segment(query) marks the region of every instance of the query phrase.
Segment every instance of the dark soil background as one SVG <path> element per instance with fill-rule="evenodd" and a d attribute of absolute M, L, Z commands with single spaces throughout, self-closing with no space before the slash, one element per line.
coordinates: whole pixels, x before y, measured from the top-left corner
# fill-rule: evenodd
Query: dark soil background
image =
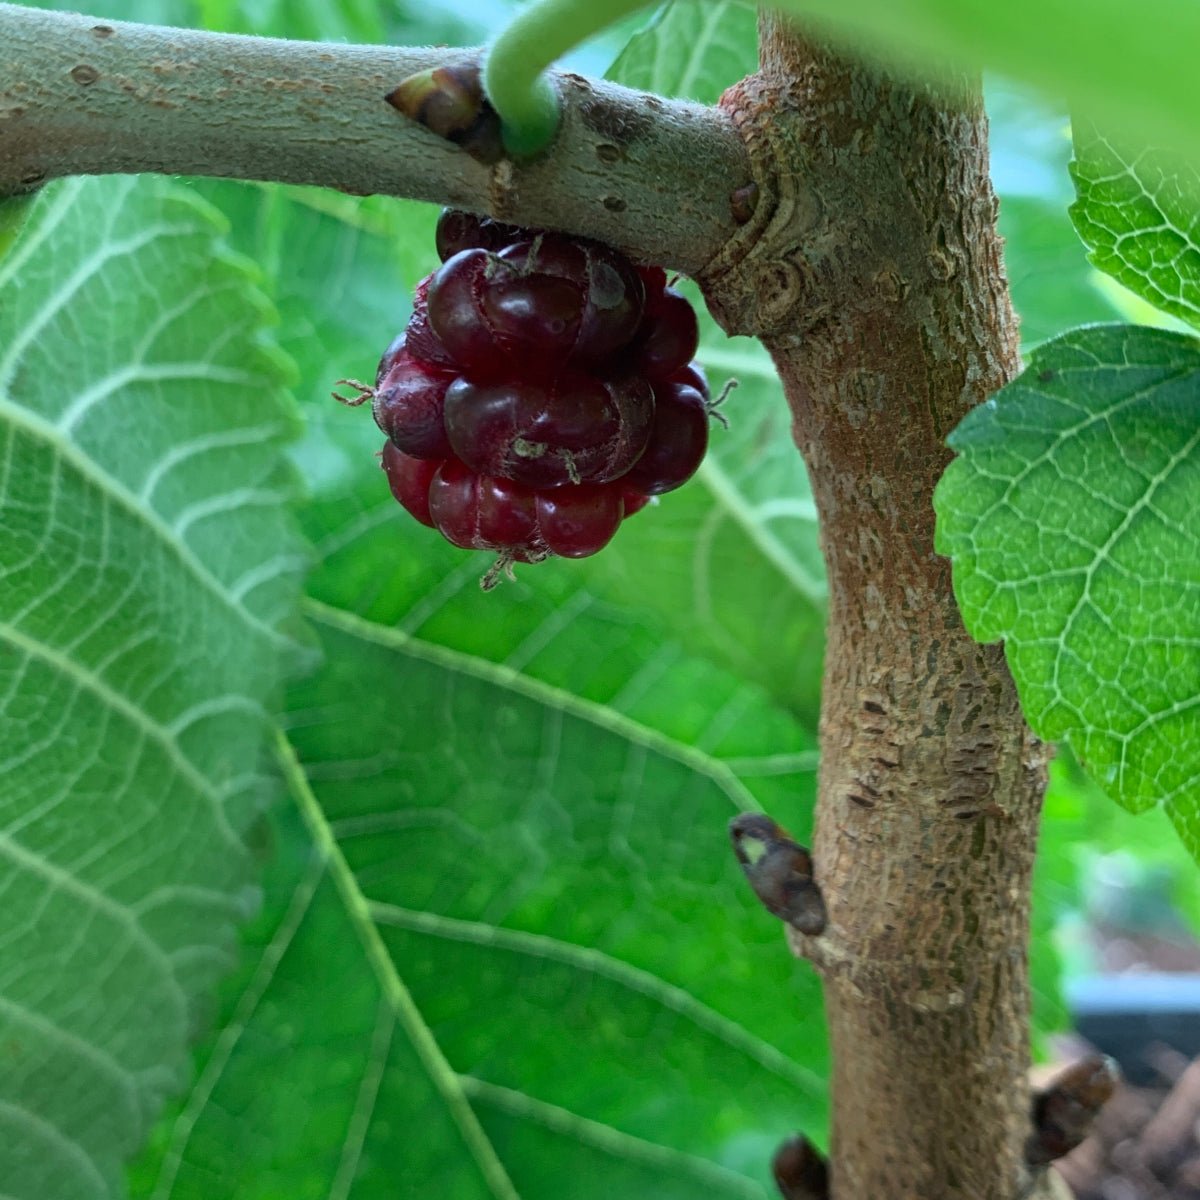
<path fill-rule="evenodd" d="M 1055 1165 L 1079 1200 L 1200 1200 L 1200 1059 L 1190 1060 L 1165 1045 L 1147 1047 L 1147 1053 L 1157 1062 L 1162 1082 L 1159 1086 L 1141 1087 L 1122 1085 L 1103 1110 L 1092 1137 Z"/>
<path fill-rule="evenodd" d="M 1169 1005 L 1161 1012 L 1077 1013 L 1077 1025 L 1090 1039 L 1073 1034 L 1055 1041 L 1055 1064 L 1038 1069 L 1043 1080 L 1065 1065 L 1098 1050 L 1116 1057 L 1126 1078 L 1100 1115 L 1091 1138 L 1054 1165 L 1080 1200 L 1200 1200 L 1200 1007 L 1190 1011 Z M 1131 927 L 1131 923 L 1104 924 L 1092 923 L 1088 933 L 1099 974 L 1091 980 L 1093 994 L 1104 1000 L 1105 979 L 1112 980 L 1114 996 L 1118 985 L 1132 983 L 1152 994 L 1158 986 L 1200 981 L 1200 945 L 1176 924 L 1168 923 L 1168 936 Z"/>

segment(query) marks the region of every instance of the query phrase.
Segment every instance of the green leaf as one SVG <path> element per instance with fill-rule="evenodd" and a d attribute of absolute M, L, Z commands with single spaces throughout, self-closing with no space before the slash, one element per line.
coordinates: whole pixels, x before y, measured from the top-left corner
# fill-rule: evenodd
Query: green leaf
<path fill-rule="evenodd" d="M 137 1194 L 164 1200 L 325 1196 L 334 1185 L 357 1196 L 691 1196 L 699 1186 L 720 1197 L 766 1197 L 766 1164 L 777 1140 L 797 1125 L 820 1126 L 825 1052 L 816 977 L 785 953 L 778 927 L 754 903 L 728 850 L 724 824 L 750 799 L 726 767 L 708 756 L 607 710 L 493 664 L 427 644 L 335 611 L 316 607 L 327 665 L 292 692 L 293 789 L 307 832 L 283 820 L 282 855 L 268 888 L 274 904 L 195 1090 L 141 1178 Z"/>
<path fill-rule="evenodd" d="M 1082 763 L 1108 793 L 1134 812 L 1163 803 L 1191 852 L 1200 856 L 1200 535 L 1195 498 L 1200 492 L 1200 429 L 1196 400 L 1200 379 L 1200 343 L 1191 337 L 1149 328 L 1112 326 L 1076 330 L 1040 348 L 1024 374 L 966 417 L 949 441 L 959 453 L 937 488 L 938 550 L 954 559 L 954 586 L 968 629 L 982 643 L 1002 639 L 1026 716 L 1042 738 L 1069 740 Z"/>
<path fill-rule="evenodd" d="M 735 0 L 672 0 L 657 12 L 649 24 L 631 38 L 609 69 L 608 76 L 630 88 L 714 105 L 726 87 L 758 69 L 756 9 Z"/>
<path fill-rule="evenodd" d="M 1139 140 L 1183 152 L 1192 164 L 1200 164 L 1200 90 L 1194 86 L 1193 48 L 1200 43 L 1200 6 L 1178 0 L 1149 0 L 1134 7 L 1121 0 L 926 0 L 781 0 L 778 7 L 850 48 L 858 48 L 912 73 L 938 73 L 948 65 L 975 70 L 983 67 L 1037 86 L 1052 96 L 1066 95 L 1075 110 L 1087 112 L 1106 127 Z"/>
<path fill-rule="evenodd" d="M 114 178 L 63 183 L 44 190 L 0 270 L 0 430 L 5 445 L 0 461 L 0 672 L 7 716 L 0 724 L 5 905 L 21 919 L 9 927 L 0 957 L 0 1179 L 13 1197 L 97 1199 L 122 1196 L 121 1162 L 138 1148 L 165 1097 L 183 1084 L 189 1039 L 204 1025 L 215 983 L 233 963 L 235 926 L 254 905 L 253 861 L 245 840 L 271 783 L 259 759 L 282 670 L 296 661 L 296 644 L 283 632 L 294 609 L 303 554 L 286 506 L 294 483 L 280 450 L 295 421 L 280 384 L 285 368 L 261 336 L 268 313 L 246 264 L 222 249 L 223 221 L 212 208 L 165 180 Z"/>
<path fill-rule="evenodd" d="M 1001 198 L 998 227 L 1005 242 L 1005 261 L 1015 310 L 1019 316 L 1022 346 L 1026 353 L 1037 345 L 1080 324 L 1116 320 L 1122 315 L 1113 301 L 1096 285 L 1101 278 L 1090 265 L 1062 203 L 1035 197 L 1016 196 Z"/>
<path fill-rule="evenodd" d="M 992 178 L 999 197 L 999 230 L 1004 241 L 1005 268 L 1019 322 L 1024 351 L 1081 323 L 1132 319 L 1104 289 L 1107 279 L 1088 263 L 1086 253 L 1065 210 L 1071 191 L 1067 166 L 1070 155 L 1070 128 L 1065 113 L 1048 106 L 1009 80 L 985 80 Z"/>
<path fill-rule="evenodd" d="M 1144 146 L 1135 153 L 1102 135 L 1093 124 L 1078 119 L 1074 125 L 1075 159 L 1070 167 L 1079 197 L 1069 210 L 1080 236 L 1090 249 L 1089 257 L 1096 266 L 1163 311 L 1200 328 L 1200 171 L 1179 161 L 1177 156 Z"/>

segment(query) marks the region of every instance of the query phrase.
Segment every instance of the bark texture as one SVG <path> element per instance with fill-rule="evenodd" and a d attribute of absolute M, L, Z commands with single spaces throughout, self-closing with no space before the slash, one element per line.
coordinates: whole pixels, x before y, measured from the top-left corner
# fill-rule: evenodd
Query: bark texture
<path fill-rule="evenodd" d="M 1043 750 L 1025 726 L 1000 646 L 978 647 L 965 633 L 952 596 L 949 563 L 934 553 L 932 492 L 949 457 L 943 440 L 965 412 L 1008 380 L 1018 368 L 1017 344 L 988 174 L 986 123 L 978 88 L 965 79 L 917 89 L 831 55 L 771 17 L 762 26 L 762 71 L 728 92 L 722 102 L 747 140 L 762 198 L 753 219 L 704 276 L 709 302 L 731 332 L 761 335 L 780 369 L 819 511 L 831 592 L 822 708 L 819 801 L 813 857 L 830 924 L 819 938 L 792 933 L 793 947 L 823 973 L 834 1057 L 832 1175 L 833 1200 L 1007 1200 L 1044 1193 L 1027 1176 L 1021 1154 L 1029 1131 L 1027 938 L 1030 880 L 1044 776 Z"/>
<path fill-rule="evenodd" d="M 552 77 L 563 104 L 563 123 L 550 151 L 530 163 L 483 165 L 388 106 L 384 96 L 411 73 L 477 56 L 475 51 L 311 43 L 162 28 L 0 4 L 0 197 L 67 175 L 157 172 L 314 184 L 354 194 L 391 194 L 483 212 L 517 224 L 587 233 L 636 256 L 689 273 L 700 271 L 736 228 L 729 197 L 750 178 L 746 151 L 727 116 L 719 110 L 666 100 L 567 73 Z"/>

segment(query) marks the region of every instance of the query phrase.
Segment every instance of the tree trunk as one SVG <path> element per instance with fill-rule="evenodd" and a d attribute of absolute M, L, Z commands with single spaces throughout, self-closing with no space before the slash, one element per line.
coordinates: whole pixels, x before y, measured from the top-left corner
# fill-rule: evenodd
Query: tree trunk
<path fill-rule="evenodd" d="M 835 1200 L 1013 1200 L 1029 1186 L 1021 1151 L 1029 1131 L 1027 945 L 1030 880 L 1044 773 L 1043 749 L 1025 726 L 1000 646 L 978 647 L 965 633 L 952 595 L 949 563 L 934 553 L 932 492 L 949 457 L 943 440 L 967 410 L 1004 384 L 1018 368 L 1016 331 L 995 227 L 996 201 L 988 177 L 986 121 L 977 84 L 956 79 L 936 88 L 913 87 L 834 56 L 772 16 L 761 24 L 762 73 L 729 90 L 722 102 L 748 142 L 761 198 L 751 221 L 704 275 L 710 303 L 731 332 L 761 335 L 779 367 L 818 506 L 830 590 L 814 864 L 830 918 L 819 938 L 792 934 L 793 947 L 822 972 L 834 1056 L 831 1182 Z"/>

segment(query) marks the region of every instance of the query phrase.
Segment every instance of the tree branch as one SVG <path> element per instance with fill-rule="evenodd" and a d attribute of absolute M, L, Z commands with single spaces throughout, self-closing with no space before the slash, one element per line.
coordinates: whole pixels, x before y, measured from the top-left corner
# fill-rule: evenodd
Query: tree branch
<path fill-rule="evenodd" d="M 720 110 L 667 101 L 566 73 L 551 77 L 563 100 L 564 122 L 548 154 L 531 163 L 484 166 L 393 110 L 383 99 L 404 77 L 430 67 L 473 57 L 472 51 L 318 44 L 169 29 L 0 5 L 0 195 L 30 190 L 50 179 L 69 175 L 154 172 L 315 184 L 354 194 L 390 194 L 486 212 L 512 223 L 587 233 L 638 257 L 693 274 L 702 270 L 736 229 L 729 195 L 750 180 L 747 154 L 729 119 Z"/>

